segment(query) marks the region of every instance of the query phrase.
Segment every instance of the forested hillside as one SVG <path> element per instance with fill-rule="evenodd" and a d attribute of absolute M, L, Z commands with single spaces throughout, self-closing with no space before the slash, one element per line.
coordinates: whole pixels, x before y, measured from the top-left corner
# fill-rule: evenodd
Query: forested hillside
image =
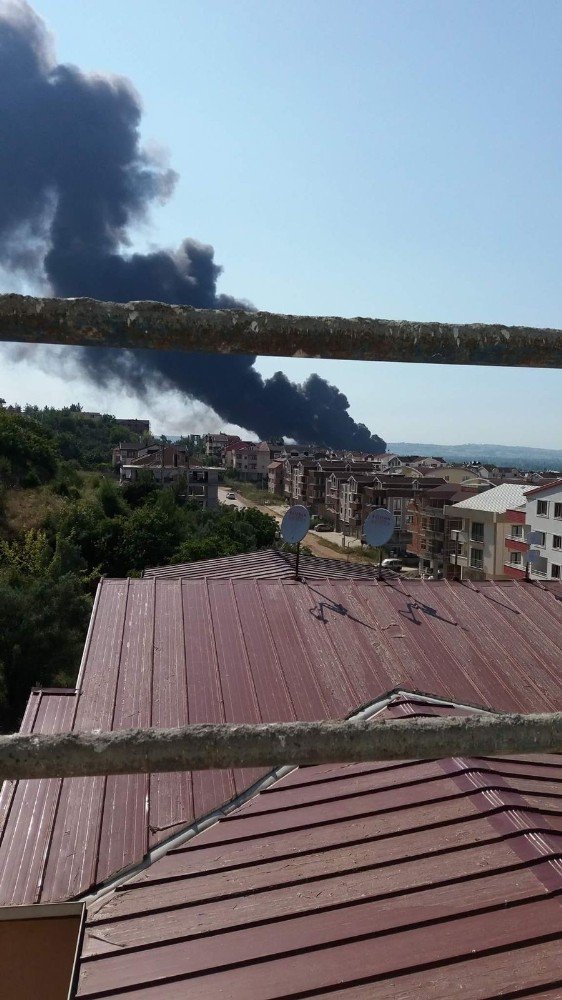
<path fill-rule="evenodd" d="M 229 507 L 206 510 L 185 501 L 185 484 L 180 479 L 174 488 L 162 489 L 149 477 L 121 489 L 109 470 L 115 427 L 119 438 L 127 436 L 111 417 L 91 422 L 76 410 L 26 410 L 17 413 L 0 407 L 0 729 L 16 728 L 32 686 L 73 685 L 80 659 L 96 585 L 101 575 L 117 576 L 140 575 L 147 566 L 202 559 L 254 550 L 274 544 L 277 527 L 275 520 L 255 509 L 239 510 Z"/>

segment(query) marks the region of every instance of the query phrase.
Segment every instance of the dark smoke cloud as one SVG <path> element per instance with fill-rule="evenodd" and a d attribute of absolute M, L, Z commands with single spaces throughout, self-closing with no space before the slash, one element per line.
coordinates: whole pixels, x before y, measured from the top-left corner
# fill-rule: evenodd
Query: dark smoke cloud
<path fill-rule="evenodd" d="M 57 64 L 45 26 L 26 3 L 0 3 L 0 266 L 46 282 L 55 294 L 66 297 L 85 296 L 117 301 L 149 299 L 206 308 L 249 307 L 247 303 L 216 293 L 221 268 L 214 262 L 213 248 L 187 238 L 176 252 L 162 250 L 147 254 L 126 253 L 131 226 L 143 219 L 153 201 L 164 201 L 172 192 L 177 175 L 143 149 L 139 142 L 140 100 L 130 84 L 123 79 L 85 74 L 73 66 Z M 347 397 L 316 375 L 298 387 L 280 373 L 265 382 L 254 368 L 254 356 L 225 356 L 147 351 L 112 351 L 85 349 L 75 352 L 80 369 L 95 383 L 107 386 L 117 379 L 147 399 L 155 388 L 171 387 L 212 407 L 225 420 L 251 429 L 261 437 L 285 435 L 294 439 L 363 450 L 383 450 L 385 442 L 349 417 Z"/>

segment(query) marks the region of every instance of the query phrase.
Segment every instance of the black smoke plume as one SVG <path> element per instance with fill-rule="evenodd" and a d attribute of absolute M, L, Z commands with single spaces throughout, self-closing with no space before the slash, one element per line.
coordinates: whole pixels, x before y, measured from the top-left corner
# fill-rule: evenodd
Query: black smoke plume
<path fill-rule="evenodd" d="M 215 264 L 213 248 L 187 238 L 176 252 L 164 250 L 146 254 L 127 253 L 130 228 L 145 218 L 151 203 L 168 198 L 174 188 L 175 174 L 142 148 L 139 140 L 140 100 L 127 80 L 84 74 L 74 66 L 57 64 L 43 23 L 26 3 L 0 3 L 0 266 L 47 284 L 55 295 L 66 297 L 86 296 L 115 301 L 150 299 L 205 308 L 252 307 L 216 291 L 221 268 Z M 384 442 L 350 417 L 347 397 L 316 375 L 301 385 L 293 384 L 280 372 L 265 382 L 254 368 L 254 356 L 225 356 L 147 351 L 106 351 L 102 349 L 76 349 L 75 356 L 81 371 L 97 384 L 108 385 L 117 379 L 146 398 L 156 388 L 171 387 L 212 407 L 226 421 L 248 428 L 262 437 L 281 436 L 343 448 L 371 451 L 384 451 Z"/>

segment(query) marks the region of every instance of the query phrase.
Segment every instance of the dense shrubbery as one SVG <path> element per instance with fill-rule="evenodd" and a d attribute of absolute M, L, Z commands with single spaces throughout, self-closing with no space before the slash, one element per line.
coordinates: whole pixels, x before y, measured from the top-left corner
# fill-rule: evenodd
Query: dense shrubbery
<path fill-rule="evenodd" d="M 54 552 L 44 532 L 28 532 L 23 539 L 9 543 L 0 541 L 0 720 L 3 729 L 15 726 L 22 713 L 32 686 L 64 686 L 74 683 L 90 612 L 91 600 L 84 582 L 85 564 L 76 548 L 65 541 L 57 540 Z"/>
<path fill-rule="evenodd" d="M 35 420 L 25 415 L 9 411 L 0 407 L 0 481 L 9 486 L 35 487 L 54 478 L 57 471 L 59 462 L 59 454 L 56 442 L 51 432 L 42 426 Z"/>
<path fill-rule="evenodd" d="M 239 510 L 227 506 L 207 510 L 194 503 L 184 503 L 179 492 L 145 487 L 143 499 L 132 489 L 122 490 L 111 480 L 103 479 L 93 499 L 68 502 L 61 514 L 50 517 L 46 526 L 51 542 L 61 536 L 76 546 L 87 564 L 88 572 L 113 576 L 123 576 L 141 572 L 148 566 L 188 561 L 255 550 L 274 544 L 277 528 L 275 520 L 255 509 Z"/>
<path fill-rule="evenodd" d="M 131 439 L 131 431 L 120 425 L 114 416 L 108 414 L 92 417 L 82 412 L 77 404 L 60 410 L 49 407 L 41 408 L 33 406 L 26 406 L 23 411 L 24 416 L 31 418 L 51 435 L 62 459 L 75 462 L 83 469 L 93 469 L 110 464 L 112 448 L 120 442 Z"/>
<path fill-rule="evenodd" d="M 51 484 L 63 498 L 61 509 L 47 516 L 42 529 L 8 541 L 0 539 L 0 728 L 14 728 L 22 714 L 31 687 L 73 684 L 76 676 L 95 587 L 100 575 L 117 576 L 140 575 L 146 567 L 234 554 L 272 545 L 278 528 L 274 519 L 255 509 L 240 510 L 224 506 L 209 511 L 185 500 L 181 488 L 163 490 L 147 480 L 122 489 L 111 479 L 102 476 L 88 495 L 79 494 L 80 476 L 69 462 L 58 465 Z"/>

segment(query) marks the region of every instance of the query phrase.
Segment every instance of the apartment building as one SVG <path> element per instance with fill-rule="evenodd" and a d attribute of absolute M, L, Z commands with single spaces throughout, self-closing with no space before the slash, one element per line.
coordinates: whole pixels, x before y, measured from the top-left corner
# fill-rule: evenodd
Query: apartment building
<path fill-rule="evenodd" d="M 208 434 L 204 436 L 204 440 L 205 454 L 209 457 L 213 458 L 219 465 L 223 465 L 225 460 L 225 456 L 227 449 L 236 443 L 241 441 L 240 437 L 236 435 L 228 435 L 222 432 L 215 434 Z"/>
<path fill-rule="evenodd" d="M 553 579 L 558 580 L 562 579 L 562 478 L 545 485 L 530 489 L 526 495 L 526 523 L 529 532 L 539 532 L 540 540 L 531 546 L 539 549 L 540 555 L 538 561 L 531 564 L 530 569 L 531 578 L 545 580 Z"/>
<path fill-rule="evenodd" d="M 450 483 L 427 490 L 418 491 L 408 505 L 407 524 L 412 535 L 410 546 L 410 550 L 418 556 L 420 572 L 431 572 L 434 577 L 448 574 L 449 558 L 451 550 L 451 531 L 462 529 L 462 520 L 458 515 L 451 517 L 446 515 L 446 507 L 476 494 L 476 490 Z"/>
<path fill-rule="evenodd" d="M 275 495 L 283 495 L 283 480 L 284 462 L 280 460 L 276 460 L 269 463 L 268 468 L 268 492 Z"/>
<path fill-rule="evenodd" d="M 362 522 L 360 513 L 361 509 L 361 493 L 364 488 L 375 481 L 377 474 L 374 470 L 370 461 L 355 461 L 340 467 L 332 467 L 324 482 L 324 511 L 328 519 L 333 522 L 335 530 L 341 531 L 346 534 L 359 536 Z"/>
<path fill-rule="evenodd" d="M 164 486 L 171 486 L 183 477 L 185 481 L 186 499 L 198 501 L 205 507 L 214 507 L 218 505 L 218 469 L 189 466 L 189 458 L 185 449 L 172 446 L 155 446 L 146 454 L 139 457 L 134 461 L 124 463 L 120 468 L 120 484 L 137 482 L 142 475 L 151 474 L 156 481 Z"/>
<path fill-rule="evenodd" d="M 112 453 L 112 468 L 119 469 L 124 463 L 136 460 L 140 454 L 144 454 L 149 450 L 142 447 L 139 442 L 120 442 L 118 446 L 114 447 Z"/>
<path fill-rule="evenodd" d="M 340 474 L 347 478 L 350 473 L 350 463 L 334 460 L 301 460 L 291 467 L 290 471 L 291 479 L 291 489 L 289 500 L 290 504 L 303 504 L 308 507 L 311 513 L 323 516 L 326 512 L 326 501 L 327 479 L 333 474 Z"/>
<path fill-rule="evenodd" d="M 504 545 L 504 573 L 506 577 L 514 579 L 524 579 L 526 575 L 527 563 L 527 555 L 529 548 L 528 536 L 529 530 L 526 524 L 526 506 L 524 505 L 516 509 L 507 509 L 506 514 L 506 521 Z"/>
<path fill-rule="evenodd" d="M 432 491 L 446 483 L 439 476 L 414 478 L 400 475 L 381 475 L 371 484 L 366 485 L 361 492 L 361 500 L 360 523 L 361 527 L 372 508 L 385 507 L 393 512 L 395 521 L 395 532 L 392 539 L 392 547 L 399 553 L 405 553 L 411 549 L 413 539 L 412 528 L 412 514 L 410 508 L 411 502 L 422 493 Z"/>
<path fill-rule="evenodd" d="M 265 441 L 259 442 L 237 441 L 228 445 L 224 457 L 224 465 L 238 474 L 243 480 L 261 483 L 265 488 L 268 483 L 268 470 L 270 462 L 280 454 L 281 449 Z"/>
<path fill-rule="evenodd" d="M 508 512 L 524 506 L 526 493 L 533 488 L 529 485 L 503 483 L 494 487 L 446 506 L 444 512 L 446 518 L 458 525 L 452 532 L 454 545 L 450 547 L 448 561 L 450 574 L 452 569 L 462 578 L 481 580 L 495 580 L 508 579 L 512 574 L 506 571 L 506 552 L 510 551 L 509 566 L 519 568 L 521 553 L 516 545 L 512 550 L 506 545 L 507 539 L 518 540 L 520 524 Z M 511 552 L 516 553 L 511 561 Z"/>

